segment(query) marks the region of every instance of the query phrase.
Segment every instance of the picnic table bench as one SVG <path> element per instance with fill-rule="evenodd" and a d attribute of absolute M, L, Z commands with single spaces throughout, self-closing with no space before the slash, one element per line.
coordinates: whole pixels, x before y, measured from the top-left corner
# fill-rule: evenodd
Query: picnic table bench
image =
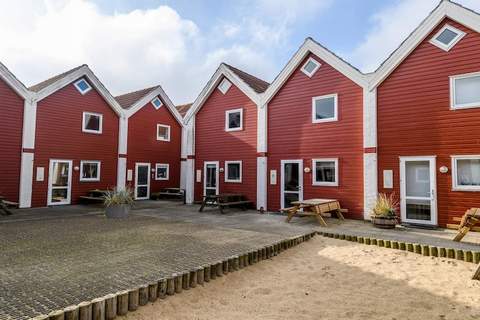
<path fill-rule="evenodd" d="M 344 220 L 343 212 L 348 212 L 348 209 L 342 209 L 338 200 L 332 199 L 306 199 L 308 200 L 296 201 L 292 202 L 293 207 L 283 209 L 282 211 L 287 212 L 286 223 L 290 222 L 291 220 L 296 214 L 304 216 L 315 216 L 319 224 L 326 227 L 327 224 L 321 215 L 328 212 L 334 212 L 340 220 Z M 303 209 L 308 209 L 312 211 L 305 211 L 301 212 Z"/>
<path fill-rule="evenodd" d="M 206 206 L 218 207 L 221 213 L 224 213 L 223 209 L 226 207 L 231 207 L 235 206 L 239 207 L 243 210 L 247 210 L 254 202 L 248 200 L 244 195 L 240 194 L 220 194 L 218 195 L 207 195 L 203 197 L 202 205 L 199 210 L 201 213 Z"/>
<path fill-rule="evenodd" d="M 462 240 L 470 230 L 474 229 L 476 224 L 480 224 L 480 208 L 472 208 L 466 211 L 466 212 L 461 219 L 459 227 L 459 232 L 458 233 L 453 240 L 454 241 L 458 242 Z"/>
<path fill-rule="evenodd" d="M 109 190 L 104 190 L 95 189 L 88 191 L 88 192 L 86 196 L 80 196 L 79 198 L 81 203 L 103 203 L 105 198 L 105 196 L 108 191 Z"/>
<path fill-rule="evenodd" d="M 9 207 L 18 207 L 18 203 L 13 202 L 6 200 L 6 198 L 5 197 L 0 195 L 0 214 L 3 215 L 11 215 L 12 213 L 9 209 Z"/>
<path fill-rule="evenodd" d="M 158 192 L 152 193 L 151 196 L 152 199 L 156 200 L 164 198 L 170 199 L 175 198 L 183 200 L 183 204 L 186 204 L 186 194 L 184 189 L 178 188 L 165 188 Z"/>

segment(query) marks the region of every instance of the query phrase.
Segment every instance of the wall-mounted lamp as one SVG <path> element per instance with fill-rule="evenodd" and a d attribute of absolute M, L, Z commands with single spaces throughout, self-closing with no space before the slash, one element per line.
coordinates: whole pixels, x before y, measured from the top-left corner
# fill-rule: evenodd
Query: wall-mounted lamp
<path fill-rule="evenodd" d="M 308 167 L 305 167 L 304 170 L 305 173 L 310 173 L 311 171 L 312 170 Z"/>
<path fill-rule="evenodd" d="M 444 166 L 442 166 L 439 168 L 439 172 L 443 174 L 447 173 L 449 171 L 448 167 Z"/>
<path fill-rule="evenodd" d="M 75 166 L 74 169 L 74 171 L 79 171 L 80 170 L 79 166 Z"/>
<path fill-rule="evenodd" d="M 221 173 L 225 172 L 224 171 L 224 168 L 220 168 L 219 171 Z"/>

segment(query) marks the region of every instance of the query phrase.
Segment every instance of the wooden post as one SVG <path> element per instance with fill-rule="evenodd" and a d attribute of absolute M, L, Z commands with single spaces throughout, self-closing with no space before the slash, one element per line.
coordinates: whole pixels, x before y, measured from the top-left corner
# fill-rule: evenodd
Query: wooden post
<path fill-rule="evenodd" d="M 473 255 L 473 263 L 477 264 L 480 263 L 480 252 L 474 252 Z"/>
<path fill-rule="evenodd" d="M 228 274 L 229 270 L 229 260 L 225 260 L 224 262 L 223 260 L 223 272 L 224 274 Z"/>
<path fill-rule="evenodd" d="M 174 280 L 175 288 L 175 292 L 177 293 L 181 293 L 183 289 L 182 284 L 182 279 L 183 279 L 182 275 L 175 274 Z"/>
<path fill-rule="evenodd" d="M 158 296 L 160 299 L 164 299 L 166 298 L 167 290 L 167 280 L 165 279 L 160 279 L 158 283 Z"/>
<path fill-rule="evenodd" d="M 439 255 L 438 248 L 434 246 L 431 246 L 430 249 L 430 256 L 438 257 Z"/>
<path fill-rule="evenodd" d="M 407 243 L 406 246 L 407 251 L 412 252 L 414 252 L 414 245 L 411 243 Z"/>
<path fill-rule="evenodd" d="M 423 256 L 429 256 L 430 254 L 430 247 L 427 245 L 422 245 L 421 248 L 421 252 Z"/>
<path fill-rule="evenodd" d="M 49 316 L 47 315 L 39 315 L 35 317 L 30 320 L 48 320 L 49 318 Z"/>
<path fill-rule="evenodd" d="M 464 257 L 464 261 L 467 262 L 473 262 L 473 252 L 471 251 L 465 251 Z"/>
<path fill-rule="evenodd" d="M 455 250 L 451 248 L 448 248 L 447 251 L 447 257 L 449 258 L 453 258 L 451 259 L 455 258 Z"/>
<path fill-rule="evenodd" d="M 143 306 L 147 304 L 148 302 L 148 285 L 144 285 L 139 288 L 139 306 Z"/>
<path fill-rule="evenodd" d="M 150 302 L 154 302 L 157 300 L 158 296 L 158 282 L 153 283 L 149 284 L 148 289 L 148 299 Z"/>
<path fill-rule="evenodd" d="M 175 274 L 170 277 L 167 278 L 167 295 L 174 295 L 175 293 L 175 287 L 174 280 Z"/>
<path fill-rule="evenodd" d="M 392 246 L 392 241 L 388 240 L 386 240 L 384 241 L 385 247 L 386 248 L 391 248 Z"/>
<path fill-rule="evenodd" d="M 217 276 L 216 275 L 216 264 L 212 264 L 210 267 L 210 278 L 211 280 L 215 280 Z"/>
<path fill-rule="evenodd" d="M 391 245 L 392 249 L 399 249 L 399 245 L 398 241 L 391 241 Z"/>
<path fill-rule="evenodd" d="M 128 291 L 122 291 L 117 294 L 117 315 L 123 315 L 127 314 L 129 305 L 129 295 Z"/>
<path fill-rule="evenodd" d="M 442 247 L 440 248 L 439 249 L 439 257 L 446 257 L 447 255 L 446 250 L 447 249 Z"/>
<path fill-rule="evenodd" d="M 385 246 L 384 241 L 383 239 L 378 239 L 377 241 L 377 245 L 380 247 L 384 247 Z"/>
<path fill-rule="evenodd" d="M 370 245 L 371 244 L 370 239 L 371 238 L 364 238 L 364 242 L 366 245 Z"/>
<path fill-rule="evenodd" d="M 62 310 L 57 310 L 52 312 L 47 316 L 49 316 L 49 320 L 64 320 L 64 311 Z"/>
<path fill-rule="evenodd" d="M 234 268 L 234 258 L 232 257 L 233 258 L 229 258 L 228 261 L 228 268 L 229 272 L 233 272 L 235 271 Z"/>
<path fill-rule="evenodd" d="M 377 245 L 377 239 L 375 238 L 371 238 L 370 241 L 371 245 Z"/>
<path fill-rule="evenodd" d="M 210 268 L 210 266 L 208 265 L 204 267 L 204 280 L 205 282 L 209 282 L 210 280 L 211 273 Z"/>
<path fill-rule="evenodd" d="M 239 268 L 242 269 L 244 268 L 244 257 L 245 256 L 241 255 L 239 257 Z"/>
<path fill-rule="evenodd" d="M 414 252 L 418 254 L 421 254 L 422 252 L 422 248 L 420 244 L 416 243 L 414 245 Z"/>
<path fill-rule="evenodd" d="M 92 320 L 105 320 L 105 299 L 103 298 L 99 298 L 92 300 Z"/>
<path fill-rule="evenodd" d="M 117 298 L 115 295 L 111 294 L 105 297 L 105 319 L 108 320 L 112 320 L 116 318 L 117 314 Z"/>
<path fill-rule="evenodd" d="M 476 280 L 480 280 L 480 265 L 479 267 L 473 276 L 473 277 L 472 279 Z"/>
<path fill-rule="evenodd" d="M 459 249 L 458 248 L 455 252 L 455 259 L 460 260 L 464 260 L 464 254 L 463 250 Z"/>
<path fill-rule="evenodd" d="M 203 286 L 204 284 L 204 268 L 200 267 L 201 268 L 197 268 L 196 273 L 197 271 L 197 282 L 198 284 Z"/>
<path fill-rule="evenodd" d="M 357 242 L 363 244 L 364 242 L 364 237 L 357 237 Z"/>
<path fill-rule="evenodd" d="M 130 311 L 134 311 L 138 309 L 139 303 L 139 289 L 133 289 L 129 291 L 128 296 L 128 310 Z"/>
<path fill-rule="evenodd" d="M 215 266 L 216 270 L 216 275 L 217 277 L 221 277 L 223 274 L 223 262 L 217 262 Z"/>
<path fill-rule="evenodd" d="M 83 302 L 78 305 L 79 313 L 79 320 L 91 320 L 92 318 L 92 307 L 91 302 Z"/>
<path fill-rule="evenodd" d="M 67 320 L 79 320 L 79 310 L 78 306 L 70 306 L 64 309 L 64 319 Z"/>
<path fill-rule="evenodd" d="M 189 283 L 189 287 L 194 288 L 197 286 L 197 271 L 195 270 L 191 271 L 190 270 Z"/>
<path fill-rule="evenodd" d="M 240 267 L 239 266 L 239 257 L 237 256 L 236 255 L 233 259 L 233 269 L 234 271 L 238 271 Z"/>
<path fill-rule="evenodd" d="M 188 271 L 182 275 L 182 289 L 187 290 L 189 290 L 190 286 L 190 272 Z"/>

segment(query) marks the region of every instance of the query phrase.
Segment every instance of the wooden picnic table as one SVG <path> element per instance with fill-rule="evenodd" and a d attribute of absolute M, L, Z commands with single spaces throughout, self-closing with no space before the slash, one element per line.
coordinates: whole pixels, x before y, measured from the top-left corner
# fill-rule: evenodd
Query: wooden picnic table
<path fill-rule="evenodd" d="M 202 212 L 205 207 L 208 206 L 214 207 L 218 207 L 221 213 L 224 214 L 223 210 L 225 207 L 236 206 L 240 206 L 245 211 L 252 203 L 251 201 L 247 200 L 245 196 L 241 194 L 230 193 L 226 194 L 211 195 L 207 195 L 203 196 L 203 200 L 199 212 Z"/>
<path fill-rule="evenodd" d="M 156 200 L 164 198 L 170 199 L 175 198 L 182 200 L 183 204 L 186 204 L 186 193 L 184 189 L 178 188 L 168 187 L 170 188 L 165 188 L 158 192 L 153 193 L 151 194 L 151 198 Z"/>
<path fill-rule="evenodd" d="M 0 195 L 0 214 L 3 215 L 11 215 L 12 213 L 8 208 L 6 203 L 5 202 L 6 198 L 5 197 Z"/>
<path fill-rule="evenodd" d="M 340 220 L 344 220 L 343 212 L 348 212 L 348 209 L 342 209 L 338 200 L 332 199 L 307 199 L 305 200 L 292 202 L 293 207 L 287 208 L 283 210 L 287 212 L 288 216 L 287 217 L 286 222 L 290 222 L 293 216 L 297 214 L 305 216 L 315 216 L 318 222 L 323 226 L 327 226 L 327 224 L 323 218 L 322 214 L 330 212 L 334 212 Z M 301 212 L 302 209 L 309 209 L 312 211 L 307 211 Z"/>

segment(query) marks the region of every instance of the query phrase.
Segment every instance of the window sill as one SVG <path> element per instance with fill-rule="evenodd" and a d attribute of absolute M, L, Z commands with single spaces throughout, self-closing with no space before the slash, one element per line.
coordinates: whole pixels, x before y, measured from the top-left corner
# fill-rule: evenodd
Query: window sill
<path fill-rule="evenodd" d="M 82 131 L 83 133 L 96 134 L 98 135 L 102 134 L 102 131 L 96 131 L 84 129 Z"/>
<path fill-rule="evenodd" d="M 326 119 L 318 119 L 312 120 L 313 125 L 314 124 L 323 123 L 333 122 L 337 122 L 339 120 L 336 118 L 330 118 Z"/>
<path fill-rule="evenodd" d="M 243 182 L 240 180 L 226 180 L 223 182 L 228 183 L 234 183 L 239 184 Z"/>
<path fill-rule="evenodd" d="M 337 187 L 339 186 L 338 183 L 313 183 L 312 186 L 328 187 Z"/>
<path fill-rule="evenodd" d="M 465 187 L 467 188 L 459 187 L 454 187 L 456 188 L 452 188 L 451 191 L 456 192 L 480 192 L 480 186 L 479 188 Z"/>
<path fill-rule="evenodd" d="M 100 179 L 80 179 L 80 182 L 100 182 Z"/>

